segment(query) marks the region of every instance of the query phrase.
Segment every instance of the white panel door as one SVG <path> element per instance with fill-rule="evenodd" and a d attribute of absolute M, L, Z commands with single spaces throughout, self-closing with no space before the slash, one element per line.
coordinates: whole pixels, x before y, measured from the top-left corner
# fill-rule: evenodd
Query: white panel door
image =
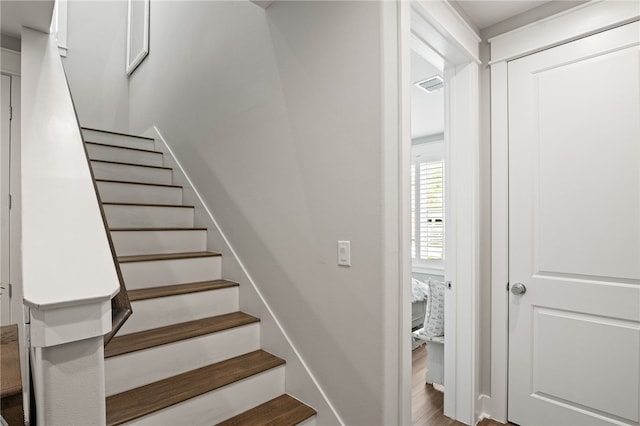
<path fill-rule="evenodd" d="M 0 289 L 0 325 L 11 324 L 10 302 L 8 285 L 9 281 L 9 209 L 8 199 L 9 194 L 10 134 L 10 111 L 11 77 L 5 75 L 1 75 L 1 88 L 0 101 L 1 105 L 0 120 L 0 131 L 1 135 L 0 146 L 0 282 L 3 289 Z"/>
<path fill-rule="evenodd" d="M 594 425 L 613 424 L 638 425 L 640 419 L 640 24 L 636 22 L 509 62 L 508 69 L 509 135 L 509 280 L 511 285 L 509 319 L 509 420 L 520 425 Z M 526 293 L 518 295 L 513 293 L 516 282 L 526 286 Z"/>

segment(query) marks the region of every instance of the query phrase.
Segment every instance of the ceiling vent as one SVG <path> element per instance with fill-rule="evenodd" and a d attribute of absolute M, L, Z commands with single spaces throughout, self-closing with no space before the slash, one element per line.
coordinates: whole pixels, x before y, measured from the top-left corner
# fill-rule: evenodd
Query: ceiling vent
<path fill-rule="evenodd" d="M 414 84 L 416 85 L 424 90 L 429 93 L 431 93 L 443 87 L 444 86 L 444 82 L 441 76 L 438 75 L 431 77 Z"/>

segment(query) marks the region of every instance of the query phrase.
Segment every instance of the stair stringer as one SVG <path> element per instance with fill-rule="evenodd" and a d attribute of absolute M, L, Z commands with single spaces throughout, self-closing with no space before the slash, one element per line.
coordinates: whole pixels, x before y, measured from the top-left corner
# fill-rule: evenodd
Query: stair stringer
<path fill-rule="evenodd" d="M 342 419 L 279 321 L 218 224 L 209 208 L 201 196 L 158 128 L 155 125 L 140 135 L 155 139 L 155 149 L 164 153 L 164 166 L 173 168 L 173 184 L 183 186 L 183 204 L 194 206 L 194 226 L 208 228 L 207 239 L 208 248 L 222 253 L 222 268 L 225 278 L 240 283 L 240 304 L 242 310 L 261 319 L 261 347 L 266 350 L 286 359 L 286 392 L 310 405 L 317 411 L 315 425 L 346 425 Z"/>

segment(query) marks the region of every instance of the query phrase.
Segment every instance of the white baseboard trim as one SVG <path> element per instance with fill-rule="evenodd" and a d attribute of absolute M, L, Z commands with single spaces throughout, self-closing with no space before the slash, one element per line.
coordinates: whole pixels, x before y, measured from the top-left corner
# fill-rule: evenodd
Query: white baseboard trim
<path fill-rule="evenodd" d="M 479 413 L 478 417 L 476 421 L 476 425 L 485 419 L 491 419 L 497 422 L 505 424 L 506 422 L 493 418 L 491 412 L 491 407 L 492 401 L 490 396 L 485 394 L 479 394 L 478 399 L 477 408 Z"/>
<path fill-rule="evenodd" d="M 251 285 L 282 335 L 314 384 L 327 405 L 331 409 L 332 413 L 342 426 L 346 425 L 345 424 L 319 383 L 284 329 L 260 290 L 240 259 L 236 252 L 219 225 L 214 216 L 178 159 L 158 128 L 155 125 L 141 135 L 151 137 L 161 142 L 161 146 L 156 146 L 156 148 L 170 155 L 170 156 L 194 193 L 202 209 L 203 209 L 221 237 L 239 266 L 246 279 Z"/>

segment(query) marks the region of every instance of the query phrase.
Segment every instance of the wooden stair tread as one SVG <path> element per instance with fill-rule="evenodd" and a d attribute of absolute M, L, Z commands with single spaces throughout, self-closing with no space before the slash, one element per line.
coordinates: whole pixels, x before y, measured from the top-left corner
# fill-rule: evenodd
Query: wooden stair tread
<path fill-rule="evenodd" d="M 206 393 L 254 375 L 285 364 L 285 360 L 261 350 L 253 352 L 184 373 L 106 398 L 107 425 L 117 425 L 137 418 Z"/>
<path fill-rule="evenodd" d="M 86 130 L 117 135 L 130 137 L 142 139 L 152 140 L 153 142 L 154 138 L 151 138 L 143 136 L 129 134 L 125 133 L 117 132 L 106 130 L 98 129 L 87 127 L 81 127 L 81 129 Z"/>
<path fill-rule="evenodd" d="M 156 207 L 160 207 L 183 208 L 189 208 L 193 210 L 194 206 L 187 205 L 169 204 L 146 203 L 141 203 L 119 202 L 102 202 L 103 205 L 108 205 L 131 206 L 135 206 Z"/>
<path fill-rule="evenodd" d="M 141 167 L 152 168 L 158 169 L 173 170 L 171 167 L 157 166 L 140 164 L 123 162 L 104 160 L 91 159 L 90 162 L 95 162 L 113 164 L 129 166 Z"/>
<path fill-rule="evenodd" d="M 215 426 L 293 426 L 317 414 L 317 411 L 287 394 L 278 397 L 244 412 L 219 424 Z"/>
<path fill-rule="evenodd" d="M 86 141 L 85 144 L 87 144 L 106 147 L 113 148 L 130 150 L 137 151 L 154 154 L 163 155 L 163 153 L 158 151 L 146 149 L 129 147 L 110 144 L 96 142 Z"/>
<path fill-rule="evenodd" d="M 206 251 L 200 252 L 187 252 L 173 253 L 155 254 L 141 255 L 119 256 L 117 261 L 120 263 L 126 263 L 150 261 L 175 260 L 192 258 L 215 257 L 221 256 L 221 253 Z"/>
<path fill-rule="evenodd" d="M 146 227 L 142 228 L 141 226 L 137 228 L 110 228 L 109 230 L 112 232 L 127 232 L 138 231 L 136 232 L 145 231 L 150 231 L 148 232 L 157 231 L 202 231 L 208 229 L 205 227 Z"/>
<path fill-rule="evenodd" d="M 128 290 L 129 301 L 136 301 L 171 296 L 207 291 L 234 287 L 238 286 L 238 283 L 225 280 L 214 280 L 212 281 L 197 282 L 191 283 L 157 287 L 134 290 Z"/>
<path fill-rule="evenodd" d="M 203 335 L 217 332 L 241 326 L 259 322 L 258 318 L 252 316 L 242 312 L 234 312 L 232 313 L 185 322 L 181 323 L 114 337 L 104 350 L 104 356 L 107 358 L 187 339 Z"/>
<path fill-rule="evenodd" d="M 0 398 L 4 398 L 22 393 L 22 384 L 18 338 L 18 331 L 17 324 L 8 325 L 0 327 Z"/>
<path fill-rule="evenodd" d="M 183 188 L 182 186 L 178 185 L 167 184 L 153 183 L 133 181 L 122 180 L 104 179 L 95 179 L 97 183 L 98 182 L 114 183 L 123 184 L 141 185 L 150 186 L 166 187 L 177 188 Z"/>

